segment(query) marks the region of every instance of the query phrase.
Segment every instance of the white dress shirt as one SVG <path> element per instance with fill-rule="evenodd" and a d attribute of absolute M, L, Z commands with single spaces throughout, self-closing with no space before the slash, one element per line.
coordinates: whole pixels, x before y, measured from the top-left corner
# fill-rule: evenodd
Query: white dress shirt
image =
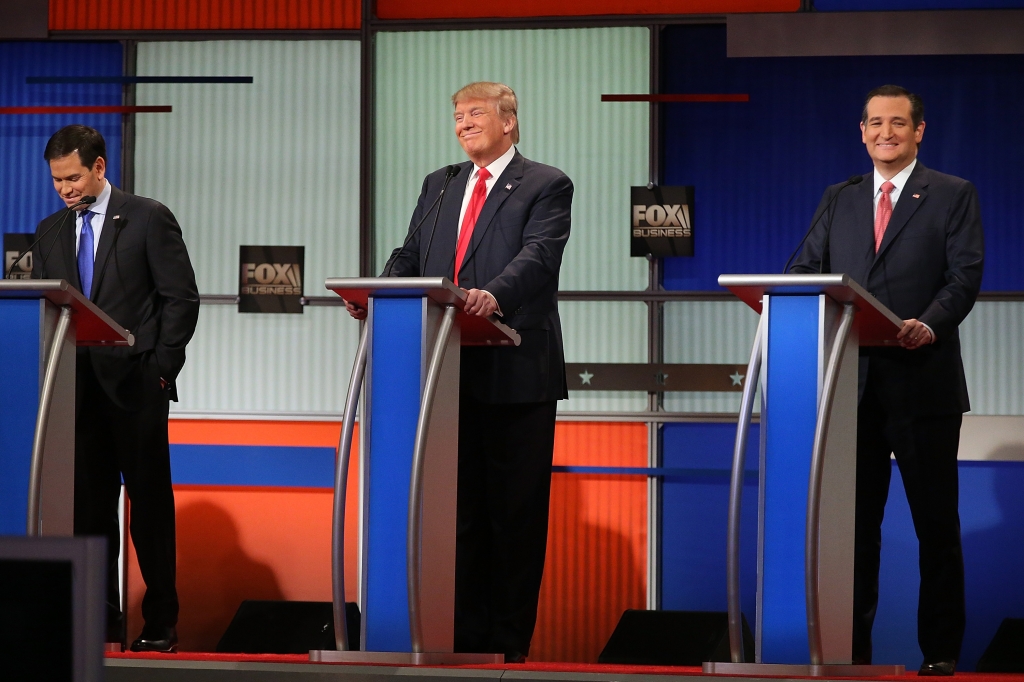
<path fill-rule="evenodd" d="M 111 185 L 108 181 L 104 180 L 104 188 L 97 197 L 96 202 L 77 211 L 76 212 L 76 255 L 78 252 L 83 222 L 82 215 L 84 211 L 88 210 L 94 214 L 90 222 L 94 236 L 93 243 L 93 257 L 95 259 L 111 193 Z"/>
<path fill-rule="evenodd" d="M 486 197 L 495 185 L 499 177 L 507 167 L 516 153 L 514 144 L 503 154 L 485 167 L 490 174 L 489 178 L 485 181 Z M 459 217 L 458 226 L 458 234 L 461 234 L 462 224 L 479 176 L 479 167 L 474 166 L 473 170 L 467 182 Z M 491 292 L 481 289 L 485 293 L 492 299 L 496 308 L 496 314 L 501 317 L 503 314 L 495 297 Z"/>

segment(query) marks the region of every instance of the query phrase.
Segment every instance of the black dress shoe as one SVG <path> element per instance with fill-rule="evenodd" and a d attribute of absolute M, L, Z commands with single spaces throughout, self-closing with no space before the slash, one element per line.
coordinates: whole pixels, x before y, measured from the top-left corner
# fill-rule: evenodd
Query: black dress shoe
<path fill-rule="evenodd" d="M 178 647 L 178 638 L 175 626 L 165 627 L 151 627 L 147 625 L 138 639 L 133 642 L 129 650 L 133 652 L 177 653 Z"/>
<path fill-rule="evenodd" d="M 525 655 L 518 651 L 510 652 L 504 655 L 504 662 L 507 664 L 521 664 L 526 663 L 527 659 Z"/>
<path fill-rule="evenodd" d="M 943 660 L 945 661 L 926 662 L 922 664 L 918 674 L 920 676 L 954 676 L 955 670 L 956 660 Z"/>

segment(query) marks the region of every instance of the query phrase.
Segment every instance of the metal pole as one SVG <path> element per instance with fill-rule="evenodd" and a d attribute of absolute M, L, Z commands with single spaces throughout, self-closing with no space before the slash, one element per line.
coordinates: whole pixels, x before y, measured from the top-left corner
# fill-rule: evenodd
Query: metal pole
<path fill-rule="evenodd" d="M 737 426 L 730 485 L 727 538 L 727 591 L 730 656 L 733 663 L 744 663 L 740 583 L 740 521 L 745 468 L 745 457 L 754 399 L 762 362 L 762 347 L 765 318 L 763 314 L 759 321 L 747 368 Z"/>
<path fill-rule="evenodd" d="M 453 305 L 447 305 L 432 350 L 425 381 L 415 437 L 410 485 L 407 538 L 407 583 L 412 653 L 423 653 L 423 639 L 420 600 L 421 567 L 420 542 L 422 531 L 422 492 L 424 461 L 431 414 L 442 365 L 457 311 Z"/>
<path fill-rule="evenodd" d="M 349 647 L 345 601 L 345 519 L 348 473 L 355 418 L 366 365 L 368 330 L 369 325 L 363 322 L 356 355 L 351 374 L 345 405 L 342 431 L 339 442 L 334 491 L 332 547 L 332 567 L 333 609 L 336 647 L 338 651 L 348 651 Z"/>
<path fill-rule="evenodd" d="M 26 536 L 35 537 L 40 535 L 41 518 L 40 517 L 42 474 L 45 439 L 52 400 L 64 342 L 69 330 L 72 312 L 71 306 L 63 306 L 61 310 L 52 342 L 48 352 L 33 441 L 31 457 L 26 526 Z"/>
<path fill-rule="evenodd" d="M 839 327 L 829 356 L 824 380 L 821 400 L 818 407 L 812 454 L 808 493 L 805 546 L 805 576 L 807 623 L 811 665 L 823 665 L 823 660 L 820 624 L 818 582 L 821 489 L 825 450 L 833 400 L 836 392 L 838 376 L 848 336 L 852 327 L 855 311 L 853 304 L 845 303 Z"/>

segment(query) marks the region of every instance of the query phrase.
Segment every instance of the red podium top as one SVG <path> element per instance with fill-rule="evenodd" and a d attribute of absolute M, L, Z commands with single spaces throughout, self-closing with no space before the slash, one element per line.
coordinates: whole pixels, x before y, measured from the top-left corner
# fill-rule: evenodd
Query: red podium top
<path fill-rule="evenodd" d="M 466 292 L 444 277 L 372 277 L 368 278 L 327 278 L 324 286 L 346 300 L 366 308 L 369 296 L 384 297 L 409 297 L 426 296 L 442 305 L 454 305 L 460 312 L 457 316 L 461 330 L 461 344 L 469 346 L 489 346 L 494 345 L 519 346 L 522 340 L 516 331 L 501 322 L 494 316 L 487 318 L 462 313 L 467 297 Z"/>
<path fill-rule="evenodd" d="M 771 275 L 719 275 L 718 282 L 760 314 L 762 310 L 762 299 L 764 295 L 804 295 L 825 294 L 840 304 L 852 303 L 858 311 L 854 321 L 859 337 L 859 346 L 899 345 L 896 336 L 904 322 L 846 274 L 776 274 Z"/>
<path fill-rule="evenodd" d="M 133 346 L 134 338 L 130 332 L 119 325 L 98 307 L 65 280 L 47 280 L 29 279 L 27 280 L 0 280 L 0 298 L 9 299 L 47 299 L 59 307 L 70 306 L 76 327 L 76 346 L 99 346 L 104 345 Z"/>

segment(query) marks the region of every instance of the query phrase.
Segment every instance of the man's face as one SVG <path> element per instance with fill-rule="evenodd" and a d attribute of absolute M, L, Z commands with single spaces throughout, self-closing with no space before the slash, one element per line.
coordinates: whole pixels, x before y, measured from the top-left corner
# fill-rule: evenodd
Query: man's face
<path fill-rule="evenodd" d="M 910 99 L 903 97 L 884 97 L 879 96 L 871 99 L 867 104 L 867 121 L 861 124 L 862 139 L 875 166 L 880 170 L 901 171 L 916 157 L 918 146 L 922 139 L 925 126 L 923 121 L 915 128 L 912 120 Z"/>
<path fill-rule="evenodd" d="M 71 206 L 79 201 L 85 196 L 99 196 L 105 185 L 105 161 L 102 157 L 98 157 L 92 167 L 88 168 L 84 166 L 78 153 L 74 153 L 65 156 L 50 160 L 51 175 L 55 189 L 67 206 Z"/>
<path fill-rule="evenodd" d="M 510 134 L 515 124 L 515 117 L 503 121 L 499 114 L 496 101 L 477 99 L 470 99 L 457 103 L 455 110 L 455 132 L 462 147 L 470 159 L 478 166 L 486 166 L 496 159 L 511 147 L 511 139 Z"/>

